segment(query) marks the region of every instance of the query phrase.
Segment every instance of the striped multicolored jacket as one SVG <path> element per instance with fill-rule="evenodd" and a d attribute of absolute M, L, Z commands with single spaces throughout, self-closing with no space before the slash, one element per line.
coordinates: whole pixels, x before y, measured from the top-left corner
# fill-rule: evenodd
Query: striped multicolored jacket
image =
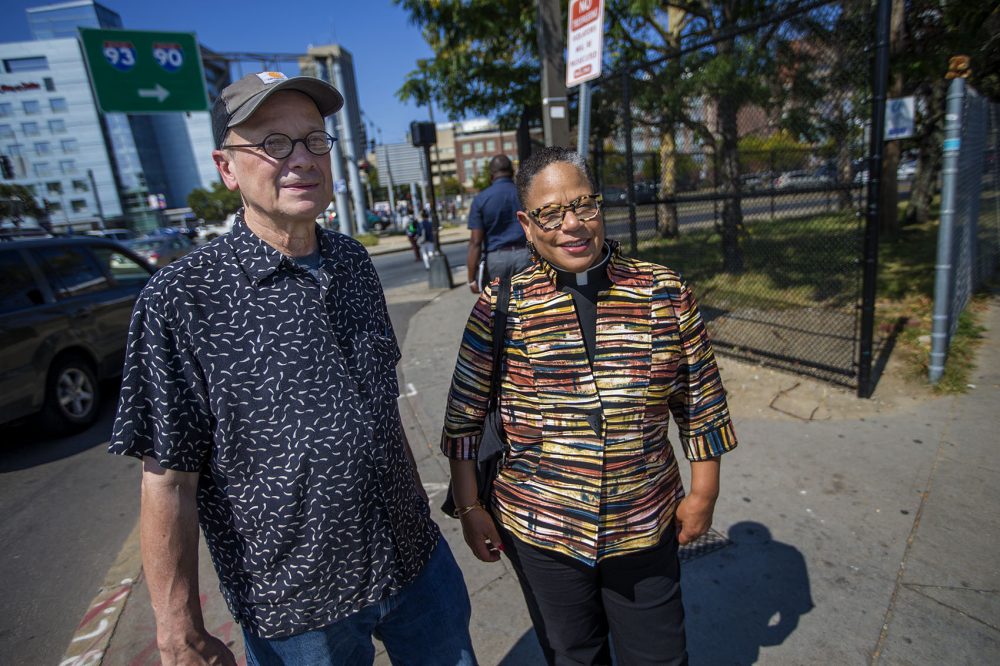
<path fill-rule="evenodd" d="M 495 484 L 495 513 L 504 526 L 524 542 L 567 555 L 592 565 L 603 558 L 653 547 L 668 526 L 684 493 L 676 459 L 667 436 L 669 413 L 673 416 L 686 457 L 693 461 L 716 457 L 737 445 L 713 351 L 693 296 L 677 274 L 666 267 L 622 257 L 614 243 L 608 269 L 612 287 L 598 301 L 595 357 L 591 368 L 571 295 L 557 290 L 555 269 L 543 261 L 512 278 L 500 404 L 509 450 Z M 444 455 L 457 459 L 476 458 L 492 375 L 492 315 L 496 282 L 482 291 L 465 330 L 449 396 L 441 444 Z"/>

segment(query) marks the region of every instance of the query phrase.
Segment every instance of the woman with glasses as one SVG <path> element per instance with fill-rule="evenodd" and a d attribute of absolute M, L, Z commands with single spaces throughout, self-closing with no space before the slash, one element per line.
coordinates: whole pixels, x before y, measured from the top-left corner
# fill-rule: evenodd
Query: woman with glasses
<path fill-rule="evenodd" d="M 534 152 L 522 165 L 515 181 L 524 210 L 517 213 L 534 259 L 533 266 L 511 278 L 503 361 L 495 368 L 491 352 L 498 281 L 482 292 L 466 326 L 449 396 L 441 447 L 450 460 L 454 498 L 466 542 L 479 560 L 496 562 L 502 549 L 515 569 L 539 640 L 549 664 L 611 664 L 611 642 L 619 664 L 680 664 L 687 663 L 677 545 L 690 543 L 708 531 L 719 491 L 720 456 L 737 445 L 713 352 L 693 296 L 679 275 L 669 268 L 621 256 L 617 242 L 606 239 L 600 199 L 585 160 L 569 149 L 553 147 Z M 500 411 L 507 447 L 487 507 L 478 501 L 475 465 L 493 372 L 500 373 Z M 691 484 L 686 494 L 667 432 L 670 414 L 678 427 L 680 444 L 691 465 Z"/>

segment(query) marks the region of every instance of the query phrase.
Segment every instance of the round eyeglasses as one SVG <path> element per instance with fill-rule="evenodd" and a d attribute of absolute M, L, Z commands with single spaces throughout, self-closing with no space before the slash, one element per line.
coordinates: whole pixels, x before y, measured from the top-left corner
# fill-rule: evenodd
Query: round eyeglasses
<path fill-rule="evenodd" d="M 262 148 L 266 154 L 275 159 L 283 159 L 291 155 L 296 143 L 302 143 L 310 153 L 319 156 L 326 155 L 331 151 L 335 138 L 324 131 L 319 130 L 308 133 L 304 138 L 293 139 L 284 133 L 273 133 L 266 136 L 262 142 L 254 144 L 232 144 L 220 146 L 223 148 Z"/>
<path fill-rule="evenodd" d="M 584 194 L 565 205 L 559 204 L 548 204 L 530 211 L 529 214 L 540 228 L 545 231 L 553 231 L 562 226 L 566 212 L 572 211 L 579 221 L 588 221 L 597 217 L 600 212 L 600 208 L 603 198 L 601 194 Z"/>

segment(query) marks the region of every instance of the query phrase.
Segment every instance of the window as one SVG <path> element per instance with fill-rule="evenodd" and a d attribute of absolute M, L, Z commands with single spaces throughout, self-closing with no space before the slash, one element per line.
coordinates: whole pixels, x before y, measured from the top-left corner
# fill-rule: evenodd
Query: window
<path fill-rule="evenodd" d="M 23 146 L 20 144 L 10 144 L 8 147 L 8 152 L 11 157 L 23 157 Z"/>
<path fill-rule="evenodd" d="M 49 132 L 55 134 L 66 133 L 66 125 L 65 120 L 61 119 L 52 119 L 48 121 Z"/>
<path fill-rule="evenodd" d="M 510 141 L 505 140 L 504 142 L 503 140 L 503 150 L 507 153 L 512 152 L 514 147 L 512 142 Z"/>
<path fill-rule="evenodd" d="M 64 113 L 68 111 L 68 106 L 67 102 L 65 98 L 51 98 L 49 101 L 51 111 L 55 113 Z"/>
<path fill-rule="evenodd" d="M 4 71 L 8 73 L 16 73 L 38 71 L 43 71 L 48 69 L 47 57 L 43 56 L 7 59 L 3 61 L 4 67 Z"/>
<path fill-rule="evenodd" d="M 34 175 L 37 177 L 44 177 L 49 176 L 51 172 L 49 164 L 44 162 L 37 162 L 33 165 Z"/>
<path fill-rule="evenodd" d="M 115 282 L 121 285 L 134 285 L 139 286 L 144 285 L 150 276 L 148 271 L 131 258 L 108 247 L 94 247 L 94 253 L 100 263 L 113 278 Z"/>
<path fill-rule="evenodd" d="M 50 194 L 62 194 L 63 192 L 62 183 L 57 181 L 46 183 L 47 192 Z"/>
<path fill-rule="evenodd" d="M 76 165 L 74 160 L 60 160 L 59 163 L 60 172 L 65 175 L 68 175 L 76 172 Z"/>
<path fill-rule="evenodd" d="M 32 252 L 43 267 L 43 272 L 51 282 L 57 301 L 75 296 L 102 290 L 108 287 L 108 281 L 96 260 L 84 248 L 64 247 L 42 248 Z"/>
<path fill-rule="evenodd" d="M 13 109 L 11 103 L 0 103 L 0 117 L 7 117 L 13 115 Z"/>
<path fill-rule="evenodd" d="M 72 211 L 77 213 L 83 211 L 87 208 L 87 202 L 82 199 L 75 199 L 70 201 L 71 205 Z"/>
<path fill-rule="evenodd" d="M 462 154 L 471 154 L 472 150 L 472 145 L 469 143 L 465 143 L 463 144 L 462 145 Z"/>
<path fill-rule="evenodd" d="M 75 139 L 65 139 L 60 142 L 63 153 L 74 153 L 78 152 L 78 141 Z"/>
<path fill-rule="evenodd" d="M 51 144 L 48 142 L 36 142 L 34 145 L 35 152 L 39 155 L 47 155 L 51 154 Z"/>
<path fill-rule="evenodd" d="M 43 77 L 43 81 L 46 91 L 51 92 L 56 90 L 55 85 L 53 79 L 49 77 Z"/>
<path fill-rule="evenodd" d="M 485 141 L 485 147 L 487 152 L 491 152 L 495 151 L 495 141 L 491 139 Z"/>
<path fill-rule="evenodd" d="M 0 251 L 0 313 L 7 313 L 44 303 L 43 294 L 38 288 L 27 265 L 22 259 L 20 252 L 16 250 Z"/>
<path fill-rule="evenodd" d="M 32 115 L 39 114 L 41 111 L 40 102 L 37 100 L 27 100 L 22 103 L 23 110 L 26 115 Z"/>
<path fill-rule="evenodd" d="M 72 180 L 72 188 L 74 192 L 89 192 L 89 187 L 88 183 L 84 180 Z"/>
<path fill-rule="evenodd" d="M 463 167 L 465 174 L 466 178 L 470 180 L 475 177 L 474 168 L 474 160 L 463 160 Z"/>
<path fill-rule="evenodd" d="M 14 137 L 14 132 L 12 126 L 8 124 L 0 124 L 0 138 L 9 139 Z"/>
<path fill-rule="evenodd" d="M 62 205 L 60 201 L 47 200 L 47 206 L 50 213 L 57 213 L 62 211 Z"/>
<path fill-rule="evenodd" d="M 39 127 L 37 122 L 26 122 L 22 124 L 22 131 L 25 136 L 39 136 Z"/>
<path fill-rule="evenodd" d="M 475 143 L 475 147 L 474 149 L 476 153 L 480 153 L 483 152 L 483 142 L 481 141 L 476 141 Z"/>

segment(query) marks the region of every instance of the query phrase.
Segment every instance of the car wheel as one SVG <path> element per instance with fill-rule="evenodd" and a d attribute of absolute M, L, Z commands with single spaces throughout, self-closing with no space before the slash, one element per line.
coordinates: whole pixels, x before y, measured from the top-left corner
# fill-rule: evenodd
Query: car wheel
<path fill-rule="evenodd" d="M 87 360 L 78 356 L 68 356 L 58 359 L 50 369 L 47 383 L 45 404 L 43 409 L 46 425 L 58 432 L 69 432 L 83 429 L 95 422 L 98 415 L 100 403 L 100 391 L 95 372 Z"/>

